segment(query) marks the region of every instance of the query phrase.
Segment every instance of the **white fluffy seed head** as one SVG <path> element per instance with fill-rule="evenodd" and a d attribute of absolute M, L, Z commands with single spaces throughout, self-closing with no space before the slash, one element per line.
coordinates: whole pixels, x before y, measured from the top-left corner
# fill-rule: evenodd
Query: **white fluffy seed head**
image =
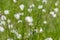
<path fill-rule="evenodd" d="M 56 17 L 56 15 L 53 10 L 52 12 L 51 10 L 50 14 L 54 17 Z"/>
<path fill-rule="evenodd" d="M 47 24 L 47 21 L 42 22 L 45 24 Z"/>
<path fill-rule="evenodd" d="M 25 19 L 26 21 L 30 23 L 33 22 L 33 18 L 29 16 L 28 15 Z"/>
<path fill-rule="evenodd" d="M 22 4 L 19 6 L 21 10 L 24 10 L 24 4 Z"/>
<path fill-rule="evenodd" d="M 12 38 L 8 38 L 7 40 L 14 40 Z"/>
<path fill-rule="evenodd" d="M 39 31 L 41 34 L 43 31 L 43 29 L 41 27 Z"/>
<path fill-rule="evenodd" d="M 1 25 L 0 28 L 0 32 L 4 32 L 4 29 Z"/>
<path fill-rule="evenodd" d="M 54 11 L 57 12 L 58 12 L 58 8 L 55 8 Z"/>
<path fill-rule="evenodd" d="M 58 6 L 59 2 L 57 2 L 56 1 L 55 6 Z"/>
<path fill-rule="evenodd" d="M 1 20 L 6 20 L 6 16 L 2 15 L 1 18 Z"/>
<path fill-rule="evenodd" d="M 48 38 L 44 39 L 46 40 L 54 40 L 50 37 Z"/>
<path fill-rule="evenodd" d="M 9 10 L 5 10 L 4 13 L 5 14 L 9 14 Z"/>
<path fill-rule="evenodd" d="M 18 34 L 16 35 L 18 39 L 21 39 L 22 35 L 20 34 Z"/>
<path fill-rule="evenodd" d="M 51 15 L 54 17 L 56 17 L 56 14 Z"/>
<path fill-rule="evenodd" d="M 14 3 L 18 2 L 16 1 L 18 0 L 13 0 Z"/>
<path fill-rule="evenodd" d="M 51 11 L 50 14 L 53 15 L 54 13 L 54 11 Z"/>
<path fill-rule="evenodd" d="M 38 9 L 42 9 L 43 7 L 43 5 L 39 5 L 38 8 Z"/>
<path fill-rule="evenodd" d="M 18 20 L 18 23 L 22 22 L 22 20 Z"/>
<path fill-rule="evenodd" d="M 42 9 L 42 12 L 46 12 L 46 10 L 44 9 Z"/>
<path fill-rule="evenodd" d="M 14 16 L 17 20 L 20 19 L 20 15 L 17 13 L 15 14 L 14 15 Z"/>

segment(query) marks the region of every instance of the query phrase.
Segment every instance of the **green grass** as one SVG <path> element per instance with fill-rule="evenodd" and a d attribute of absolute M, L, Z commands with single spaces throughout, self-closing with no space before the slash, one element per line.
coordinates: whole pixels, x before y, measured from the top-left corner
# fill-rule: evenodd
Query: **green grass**
<path fill-rule="evenodd" d="M 52 37 L 53 40 L 60 40 L 59 38 L 60 37 L 60 11 L 57 12 L 56 14 L 58 16 L 55 18 L 52 17 L 49 13 L 52 10 L 53 12 L 54 8 L 56 8 L 55 3 L 56 1 L 59 1 L 60 2 L 60 0 L 48 0 L 48 3 L 47 4 L 42 3 L 42 0 L 41 1 L 37 1 L 37 0 L 17 0 L 17 2 L 15 3 L 13 2 L 13 0 L 0 0 L 0 11 L 2 12 L 0 14 L 5 15 L 7 17 L 7 19 L 11 19 L 11 24 L 13 24 L 15 30 L 16 29 L 18 31 L 18 33 L 20 33 L 22 35 L 22 38 L 20 39 L 17 38 L 16 35 L 10 32 L 10 29 L 8 28 L 8 25 L 7 22 L 6 22 L 6 25 L 2 25 L 4 27 L 5 31 L 3 33 L 2 32 L 0 32 L 0 40 L 7 40 L 7 38 L 12 38 L 13 40 L 44 40 L 45 38 Z M 24 14 L 23 16 L 22 15 L 20 19 L 24 21 L 22 23 L 17 23 L 17 20 L 14 18 L 14 15 L 15 13 L 23 12 Z M 25 21 L 25 18 L 26 16 L 32 16 L 34 21 L 33 21 L 33 26 L 29 26 L 28 23 Z M 33 9 L 31 13 L 28 12 L 27 10 L 29 8 L 29 4 L 34 3 L 35 4 L 35 7 Z M 35 28 L 37 28 L 39 31 L 41 27 L 43 28 L 43 32 L 42 33 L 37 33 L 34 31 Z M 38 9 L 38 5 L 43 5 L 43 8 L 46 9 L 46 12 L 45 13 L 44 12 L 42 12 L 42 9 Z M 24 4 L 25 5 L 25 7 L 23 11 L 21 11 L 19 7 L 20 4 Z M 10 13 L 7 15 L 4 14 L 4 10 L 10 10 Z M 32 34 L 27 38 L 27 35 L 30 30 L 33 34 Z M 45 20 L 47 21 L 47 24 L 45 24 L 42 22 Z M 60 10 L 60 5 L 57 6 L 58 8 Z M 60 4 L 60 3 L 59 3 Z M 6 21 L 7 21 L 7 20 Z"/>

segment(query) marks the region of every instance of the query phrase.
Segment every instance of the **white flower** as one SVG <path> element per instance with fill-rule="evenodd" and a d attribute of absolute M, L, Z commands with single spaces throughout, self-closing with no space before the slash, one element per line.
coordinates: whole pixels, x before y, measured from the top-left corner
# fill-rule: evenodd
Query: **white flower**
<path fill-rule="evenodd" d="M 42 22 L 45 24 L 48 22 L 46 21 Z"/>
<path fill-rule="evenodd" d="M 50 14 L 53 15 L 54 13 L 54 11 L 51 11 Z"/>
<path fill-rule="evenodd" d="M 51 15 L 54 17 L 56 17 L 56 14 Z"/>
<path fill-rule="evenodd" d="M 43 5 L 39 5 L 38 8 L 38 9 L 42 9 L 43 7 Z"/>
<path fill-rule="evenodd" d="M 41 27 L 39 32 L 42 33 L 43 31 L 43 29 Z"/>
<path fill-rule="evenodd" d="M 7 40 L 14 40 L 12 38 L 8 38 Z"/>
<path fill-rule="evenodd" d="M 21 34 L 16 34 L 17 38 L 19 39 L 23 36 Z"/>
<path fill-rule="evenodd" d="M 29 16 L 28 15 L 25 19 L 26 21 L 30 23 L 31 22 L 33 22 L 33 18 Z"/>
<path fill-rule="evenodd" d="M 58 6 L 59 2 L 57 2 L 56 1 L 55 6 Z"/>
<path fill-rule="evenodd" d="M 5 10 L 4 13 L 5 14 L 9 14 L 9 10 Z"/>
<path fill-rule="evenodd" d="M 22 20 L 18 20 L 18 23 L 22 22 Z"/>
<path fill-rule="evenodd" d="M 55 8 L 54 11 L 57 12 L 58 12 L 58 8 Z"/>
<path fill-rule="evenodd" d="M 21 10 L 24 10 L 24 4 L 22 4 L 19 6 Z"/>
<path fill-rule="evenodd" d="M 54 40 L 50 37 L 48 38 L 44 39 L 46 40 Z"/>
<path fill-rule="evenodd" d="M 44 9 L 42 9 L 42 12 L 46 12 L 46 10 Z"/>
<path fill-rule="evenodd" d="M 1 18 L 1 20 L 6 20 L 6 16 L 2 15 Z"/>
<path fill-rule="evenodd" d="M 1 25 L 0 28 L 0 32 L 4 32 L 4 29 Z"/>
<path fill-rule="evenodd" d="M 20 15 L 17 13 L 15 14 L 14 15 L 14 16 L 17 20 L 20 19 Z"/>
<path fill-rule="evenodd" d="M 13 0 L 14 3 L 18 2 L 16 1 L 18 0 Z"/>

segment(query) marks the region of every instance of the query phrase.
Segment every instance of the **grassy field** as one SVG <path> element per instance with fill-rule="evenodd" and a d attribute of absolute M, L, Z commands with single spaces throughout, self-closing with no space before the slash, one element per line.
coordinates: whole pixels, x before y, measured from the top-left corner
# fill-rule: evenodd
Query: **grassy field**
<path fill-rule="evenodd" d="M 4 32 L 2 32 L 0 31 L 0 36 L 0 40 L 60 40 L 60 0 L 47 0 L 43 2 L 43 0 L 19 0 L 15 1 L 11 0 L 0 0 L 0 28 L 2 26 L 4 28 Z M 32 17 L 33 21 L 31 25 L 28 24 L 31 22 L 26 21 L 26 17 L 28 16 Z M 21 18 L 17 19 L 13 16 L 17 13 L 23 13 L 23 15 L 18 16 Z M 2 20 L 1 17 L 3 14 L 6 18 L 6 20 Z M 21 10 L 20 5 L 23 4 L 24 6 L 24 10 Z M 8 10 L 10 11 L 6 13 L 10 13 L 9 14 L 5 14 L 4 10 L 5 12 L 5 10 L 9 11 Z M 10 21 L 10 23 L 7 22 L 8 18 Z M 20 20 L 22 21 L 18 23 L 18 20 Z M 41 5 L 40 6 L 40 7 L 37 6 Z M 31 9 L 30 7 L 31 4 Z M 3 23 L 1 22 L 4 21 Z M 28 10 L 29 8 L 29 12 Z M 5 22 L 5 26 L 4 24 Z M 3 29 L 0 29 L 1 30 Z"/>

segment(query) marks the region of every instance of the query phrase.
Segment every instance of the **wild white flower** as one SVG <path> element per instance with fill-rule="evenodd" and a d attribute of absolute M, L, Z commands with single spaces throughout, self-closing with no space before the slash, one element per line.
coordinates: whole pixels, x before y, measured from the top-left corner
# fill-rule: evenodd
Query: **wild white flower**
<path fill-rule="evenodd" d="M 46 12 L 46 10 L 44 9 L 42 9 L 42 12 Z"/>
<path fill-rule="evenodd" d="M 4 29 L 1 25 L 0 28 L 0 32 L 4 32 Z"/>
<path fill-rule="evenodd" d="M 48 22 L 46 21 L 42 22 L 45 24 Z"/>
<path fill-rule="evenodd" d="M 15 13 L 17 14 L 14 14 L 14 16 L 17 20 L 21 18 L 20 17 L 19 13 Z"/>
<path fill-rule="evenodd" d="M 21 10 L 24 10 L 24 4 L 22 4 L 19 6 Z"/>
<path fill-rule="evenodd" d="M 55 12 L 59 12 L 57 11 L 60 9 L 56 8 L 54 10 Z"/>
<path fill-rule="evenodd" d="M 53 10 L 52 12 L 51 10 L 50 14 L 54 17 L 56 17 L 56 15 Z"/>
<path fill-rule="evenodd" d="M 56 14 L 51 15 L 54 17 L 56 17 Z"/>
<path fill-rule="evenodd" d="M 22 22 L 22 20 L 18 20 L 18 23 Z"/>
<path fill-rule="evenodd" d="M 14 3 L 18 2 L 16 1 L 18 0 L 13 0 Z"/>
<path fill-rule="evenodd" d="M 12 38 L 8 38 L 7 40 L 14 40 Z"/>
<path fill-rule="evenodd" d="M 42 33 L 43 31 L 43 29 L 41 27 L 39 32 Z"/>
<path fill-rule="evenodd" d="M 20 39 L 21 39 L 22 35 L 20 34 L 16 34 L 17 38 Z"/>
<path fill-rule="evenodd" d="M 52 15 L 55 14 L 54 11 L 50 11 L 51 16 Z"/>
<path fill-rule="evenodd" d="M 55 6 L 58 6 L 59 2 L 55 2 Z"/>
<path fill-rule="evenodd" d="M 43 7 L 43 5 L 39 5 L 38 8 L 38 9 L 42 9 Z"/>
<path fill-rule="evenodd" d="M 6 16 L 2 15 L 1 18 L 1 20 L 6 20 Z"/>
<path fill-rule="evenodd" d="M 46 40 L 54 40 L 50 37 L 48 38 L 44 39 Z"/>
<path fill-rule="evenodd" d="M 9 10 L 4 10 L 4 14 L 9 14 Z"/>
<path fill-rule="evenodd" d="M 27 16 L 26 15 L 25 20 L 30 23 L 33 22 L 33 18 L 29 16 Z"/>

